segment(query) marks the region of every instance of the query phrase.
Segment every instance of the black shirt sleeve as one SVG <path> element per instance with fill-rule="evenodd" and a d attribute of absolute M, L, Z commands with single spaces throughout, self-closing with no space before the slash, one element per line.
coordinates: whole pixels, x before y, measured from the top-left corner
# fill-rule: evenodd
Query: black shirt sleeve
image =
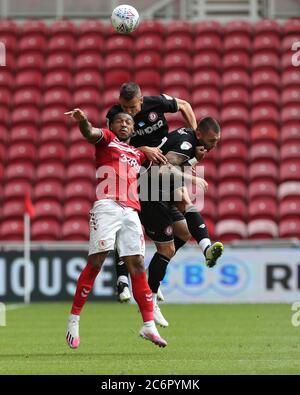
<path fill-rule="evenodd" d="M 161 113 L 174 113 L 178 111 L 178 107 L 176 99 L 167 95 L 163 95 L 155 96 L 146 96 L 144 97 L 144 101 L 143 110 L 148 112 L 153 111 L 155 111 Z"/>

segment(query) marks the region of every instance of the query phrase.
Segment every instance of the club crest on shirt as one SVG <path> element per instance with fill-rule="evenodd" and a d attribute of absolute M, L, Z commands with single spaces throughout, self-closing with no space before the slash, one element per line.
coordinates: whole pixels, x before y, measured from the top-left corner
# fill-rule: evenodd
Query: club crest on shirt
<path fill-rule="evenodd" d="M 148 117 L 149 121 L 154 122 L 158 119 L 158 116 L 156 112 L 150 112 L 149 116 Z"/>
<path fill-rule="evenodd" d="M 186 141 L 185 141 L 181 144 L 180 148 L 183 150 L 190 150 L 188 149 L 192 148 L 192 144 Z"/>
<path fill-rule="evenodd" d="M 173 230 L 172 226 L 167 226 L 164 231 L 164 233 L 168 236 L 172 235 L 173 231 Z"/>

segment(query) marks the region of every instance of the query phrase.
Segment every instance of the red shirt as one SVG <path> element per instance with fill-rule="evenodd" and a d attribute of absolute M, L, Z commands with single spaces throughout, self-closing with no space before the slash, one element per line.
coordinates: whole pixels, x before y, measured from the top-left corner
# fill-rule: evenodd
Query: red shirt
<path fill-rule="evenodd" d="M 142 152 L 126 143 L 122 142 L 110 131 L 106 129 L 102 129 L 103 136 L 95 146 L 97 187 L 96 192 L 97 200 L 107 199 L 111 199 L 124 205 L 140 211 L 140 205 L 137 187 L 137 177 L 142 163 L 146 160 L 146 156 Z"/>

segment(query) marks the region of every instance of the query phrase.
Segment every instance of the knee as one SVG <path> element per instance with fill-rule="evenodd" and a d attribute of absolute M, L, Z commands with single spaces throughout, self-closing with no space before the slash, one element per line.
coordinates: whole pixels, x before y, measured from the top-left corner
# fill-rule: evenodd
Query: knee
<path fill-rule="evenodd" d="M 166 245 L 161 244 L 157 246 L 157 252 L 162 255 L 170 259 L 174 256 L 176 251 L 175 248 L 174 243 L 170 244 L 166 244 Z"/>

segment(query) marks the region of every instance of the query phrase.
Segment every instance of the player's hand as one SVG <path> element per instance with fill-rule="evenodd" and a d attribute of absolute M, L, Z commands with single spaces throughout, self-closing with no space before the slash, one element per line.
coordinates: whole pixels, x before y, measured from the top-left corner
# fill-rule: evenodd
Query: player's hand
<path fill-rule="evenodd" d="M 161 150 L 160 149 L 155 147 L 150 147 L 146 146 L 144 147 L 139 147 L 139 151 L 140 149 L 146 156 L 148 160 L 153 162 L 156 163 L 163 164 L 167 164 L 168 162 L 167 158 L 163 155 Z"/>
<path fill-rule="evenodd" d="M 66 115 L 69 115 L 77 121 L 80 122 L 80 121 L 87 120 L 87 118 L 85 114 L 81 109 L 77 108 L 76 108 L 68 112 L 63 113 Z"/>
<path fill-rule="evenodd" d="M 203 178 L 197 177 L 193 177 L 193 184 L 201 188 L 206 192 L 208 191 L 208 184 Z"/>
<path fill-rule="evenodd" d="M 196 147 L 195 152 L 195 156 L 198 162 L 202 160 L 205 156 L 205 155 L 207 152 L 207 151 L 204 146 L 198 146 L 200 147 Z"/>

